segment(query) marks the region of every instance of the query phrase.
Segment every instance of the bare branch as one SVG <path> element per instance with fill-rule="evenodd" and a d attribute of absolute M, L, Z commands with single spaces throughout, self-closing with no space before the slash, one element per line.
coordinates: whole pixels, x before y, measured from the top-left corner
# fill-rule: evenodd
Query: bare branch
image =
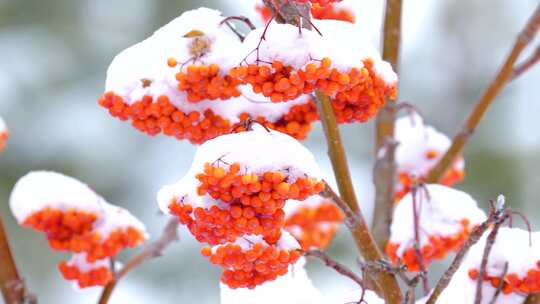
<path fill-rule="evenodd" d="M 137 267 L 145 261 L 149 259 L 161 256 L 163 251 L 174 241 L 178 240 L 177 230 L 179 223 L 177 218 L 171 218 L 165 227 L 159 239 L 150 244 L 137 255 L 131 258 L 120 271 L 118 271 L 114 280 L 105 286 L 98 303 L 100 304 L 104 304 L 108 303 L 113 291 L 120 279 L 126 275 L 130 271 Z"/>
<path fill-rule="evenodd" d="M 538 46 L 532 55 L 522 63 L 514 67 L 512 76 L 510 80 L 514 80 L 526 72 L 531 68 L 537 63 L 540 61 L 540 46 Z"/>
<path fill-rule="evenodd" d="M 3 297 L 6 304 L 18 304 L 27 302 L 28 298 L 25 285 L 23 280 L 19 274 L 10 248 L 8 239 L 4 229 L 4 227 L 1 217 L 0 220 L 0 286 Z M 35 297 L 31 296 L 29 297 L 35 300 Z"/>
<path fill-rule="evenodd" d="M 311 257 L 316 258 L 320 260 L 327 266 L 333 269 L 340 274 L 349 278 L 354 281 L 364 290 L 364 283 L 362 279 L 356 274 L 346 266 L 336 261 L 329 256 L 323 252 L 319 250 L 310 250 L 305 252 L 304 250 L 303 255 L 307 257 Z"/>
<path fill-rule="evenodd" d="M 493 296 L 493 297 L 489 303 L 490 304 L 495 304 L 499 295 L 501 293 L 505 283 L 506 282 L 502 279 L 501 279 Z M 503 273 L 501 275 L 502 278 L 504 278 L 508 272 L 508 268 L 509 266 L 508 262 L 506 262 L 503 269 Z"/>
<path fill-rule="evenodd" d="M 511 79 L 514 72 L 514 66 L 519 56 L 534 37 L 540 27 L 540 3 L 534 13 L 518 37 L 510 53 L 493 81 L 492 81 L 478 101 L 461 129 L 454 138 L 450 147 L 436 165 L 430 171 L 425 180 L 429 183 L 436 183 L 442 178 L 454 162 L 461 154 L 464 147 L 468 142 L 470 138 L 467 134 L 472 134 L 479 124 L 487 111 L 495 99 Z"/>

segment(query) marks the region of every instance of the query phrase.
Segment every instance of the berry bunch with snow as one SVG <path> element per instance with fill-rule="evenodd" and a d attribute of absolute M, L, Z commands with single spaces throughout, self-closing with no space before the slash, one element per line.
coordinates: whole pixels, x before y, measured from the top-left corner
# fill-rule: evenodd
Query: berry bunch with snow
<path fill-rule="evenodd" d="M 533 233 L 517 228 L 501 228 L 498 232 L 492 248 L 487 260 L 487 264 L 484 275 L 481 279 L 496 289 L 502 281 L 503 286 L 502 289 L 503 294 L 508 294 L 515 293 L 525 296 L 532 293 L 536 293 L 540 292 L 540 232 Z M 472 247 L 462 267 L 467 269 L 470 280 L 476 281 L 479 277 L 481 264 L 488 234 L 486 233 L 483 237 L 476 245 Z M 505 274 L 504 269 L 507 263 L 508 268 Z"/>
<path fill-rule="evenodd" d="M 99 100 L 99 104 L 108 109 L 111 115 L 122 120 L 131 120 L 134 127 L 150 135 L 162 133 L 199 144 L 217 136 L 230 133 L 238 123 L 250 119 L 266 124 L 270 128 L 284 132 L 298 139 L 304 139 L 311 128 L 311 123 L 318 119 L 315 107 L 310 95 L 318 89 L 332 97 L 332 102 L 338 121 L 342 123 L 365 121 L 374 115 L 388 97 L 395 98 L 397 77 L 388 63 L 382 61 L 377 51 L 366 39 L 359 37 L 350 24 L 336 21 L 321 21 L 317 26 L 326 36 L 306 29 L 300 32 L 292 25 L 269 23 L 266 27 L 252 30 L 243 41 L 234 28 L 220 12 L 204 8 L 196 10 L 186 12 L 157 31 L 149 38 L 125 50 L 115 57 L 107 72 L 106 91 Z M 339 32 L 354 38 L 354 44 L 338 35 L 331 35 Z"/>
<path fill-rule="evenodd" d="M 477 205 L 476 201 L 469 195 L 464 192 L 441 185 L 431 184 L 420 186 L 417 190 L 409 192 L 399 203 L 394 211 L 390 240 L 387 245 L 386 251 L 392 262 L 397 263 L 399 259 L 411 271 L 420 271 L 423 266 L 427 267 L 433 260 L 442 259 L 450 252 L 457 251 L 473 229 L 486 219 L 486 215 Z"/>
<path fill-rule="evenodd" d="M 55 172 L 35 171 L 23 176 L 16 184 L 11 194 L 10 201 L 11 210 L 20 225 L 44 233 L 52 250 L 75 253 L 73 259 L 68 262 L 62 262 L 59 267 L 66 279 L 78 281 L 80 287 L 86 287 L 106 284 L 112 279 L 111 271 L 108 267 L 110 258 L 114 258 L 122 250 L 140 245 L 148 238 L 143 224 L 126 210 L 108 203 L 86 185 L 75 179 Z M 106 264 L 108 269 L 103 269 Z"/>
<path fill-rule="evenodd" d="M 340 209 L 332 202 L 325 198 L 319 195 L 314 195 L 301 202 L 290 200 L 285 207 L 285 229 L 296 238 L 304 250 L 309 250 L 314 248 L 319 249 L 324 249 L 329 245 L 337 231 L 338 227 L 344 220 L 344 216 Z"/>
<path fill-rule="evenodd" d="M 0 152 L 1 152 L 5 149 L 6 143 L 8 139 L 9 135 L 9 131 L 2 117 L 0 117 Z"/>
<path fill-rule="evenodd" d="M 321 181 L 321 173 L 312 154 L 292 137 L 257 126 L 244 132 L 220 136 L 201 145 L 197 151 L 191 169 L 178 183 L 163 187 L 158 194 L 159 207 L 165 212 L 177 216 L 181 223 L 185 225 L 198 241 L 212 246 L 203 248 L 202 254 L 208 257 L 212 263 L 224 267 L 222 282 L 233 288 L 244 287 L 252 288 L 286 273 L 289 265 L 295 263 L 299 257 L 299 244 L 287 231 L 283 230 L 285 223 L 285 213 L 283 209 L 288 200 L 302 201 L 311 196 L 320 193 L 325 186 Z"/>
<path fill-rule="evenodd" d="M 429 171 L 440 159 L 450 146 L 451 142 L 449 138 L 432 127 L 424 124 L 423 118 L 416 113 L 412 113 L 408 116 L 402 117 L 396 121 L 395 130 L 395 137 L 398 144 L 396 151 L 396 159 L 398 175 L 398 182 L 396 188 L 396 199 L 397 201 L 410 191 L 411 187 L 415 180 L 421 180 L 427 175 Z M 459 158 L 443 177 L 439 183 L 445 185 L 450 186 L 462 180 L 464 176 L 464 162 L 463 158 Z"/>

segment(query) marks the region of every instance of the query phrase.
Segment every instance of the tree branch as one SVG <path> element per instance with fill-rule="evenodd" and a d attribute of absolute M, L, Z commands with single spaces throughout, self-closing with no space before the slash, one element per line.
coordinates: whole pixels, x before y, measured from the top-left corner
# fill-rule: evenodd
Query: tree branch
<path fill-rule="evenodd" d="M 12 254 L 10 248 L 8 240 L 1 217 L 0 220 L 0 285 L 5 304 L 16 304 L 25 303 L 26 296 L 25 285 L 19 274 Z"/>
<path fill-rule="evenodd" d="M 371 234 L 359 207 L 350 174 L 346 155 L 334 113 L 331 104 L 330 98 L 320 91 L 315 92 L 318 100 L 317 104 L 319 113 L 327 141 L 328 149 L 328 153 L 341 196 L 348 206 L 358 217 L 358 224 L 354 227 L 349 227 L 358 248 L 363 257 L 368 261 L 376 261 L 382 259 L 382 255 L 377 246 Z M 401 292 L 395 276 L 389 273 L 382 272 L 377 275 L 376 280 L 387 303 L 394 304 L 400 303 L 401 299 Z"/>
<path fill-rule="evenodd" d="M 532 55 L 522 63 L 514 67 L 512 76 L 511 80 L 513 80 L 517 78 L 527 71 L 533 66 L 540 61 L 540 46 L 538 46 Z"/>
<path fill-rule="evenodd" d="M 478 242 L 482 236 L 490 227 L 493 224 L 500 221 L 503 221 L 509 216 L 503 213 L 504 210 L 492 210 L 489 215 L 487 220 L 474 229 L 460 249 L 449 267 L 444 273 L 437 283 L 431 294 L 426 304 L 435 304 L 438 298 L 450 282 L 452 278 L 459 268 L 470 248 Z"/>
<path fill-rule="evenodd" d="M 114 280 L 105 286 L 98 303 L 101 304 L 107 304 L 118 282 L 129 272 L 147 260 L 153 258 L 160 256 L 162 253 L 170 244 L 178 239 L 177 231 L 179 223 L 176 218 L 171 218 L 165 227 L 159 239 L 150 244 L 141 252 L 137 255 L 131 258 L 117 274 Z"/>
<path fill-rule="evenodd" d="M 526 300 L 524 304 L 540 304 L 540 293 L 536 293 L 536 294 L 529 295 Z"/>
<path fill-rule="evenodd" d="M 377 161 L 374 168 L 373 180 L 375 187 L 375 207 L 372 226 L 374 237 L 380 249 L 383 251 L 390 236 L 390 226 L 392 221 L 395 187 L 396 168 L 395 161 L 395 147 L 387 149 L 383 156 L 379 156 L 381 152 L 389 143 L 393 143 L 396 114 L 396 105 L 393 101 L 387 100 L 385 105 L 379 112 L 376 117 L 376 134 L 375 151 Z M 399 68 L 399 59 L 401 36 L 402 0 L 386 0 L 383 40 L 383 59 L 391 64 L 394 71 L 398 74 Z"/>
<path fill-rule="evenodd" d="M 355 282 L 364 290 L 364 283 L 362 279 L 356 274 L 346 266 L 336 261 L 329 256 L 323 252 L 319 250 L 310 250 L 305 252 L 304 250 L 303 255 L 307 257 L 311 257 L 316 258 L 320 260 L 327 266 L 333 269 L 340 274 L 349 278 Z"/>
<path fill-rule="evenodd" d="M 487 110 L 501 91 L 510 80 L 514 74 L 514 66 L 519 56 L 523 50 L 535 36 L 540 26 L 540 3 L 534 13 L 518 37 L 510 53 L 495 78 L 487 88 L 476 104 L 462 128 L 454 138 L 450 147 L 436 165 L 430 171 L 426 179 L 427 183 L 435 183 L 439 181 L 461 153 L 464 147 L 467 143 L 482 119 Z"/>

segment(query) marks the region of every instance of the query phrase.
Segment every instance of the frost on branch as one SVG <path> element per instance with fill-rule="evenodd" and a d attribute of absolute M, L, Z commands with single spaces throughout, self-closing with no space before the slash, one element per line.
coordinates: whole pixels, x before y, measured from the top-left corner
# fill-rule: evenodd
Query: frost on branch
<path fill-rule="evenodd" d="M 0 153 L 5 149 L 6 143 L 8 139 L 9 135 L 9 131 L 7 127 L 7 126 L 1 116 L 0 119 Z"/>
<path fill-rule="evenodd" d="M 344 216 L 340 209 L 332 202 L 319 195 L 314 195 L 301 202 L 292 200 L 287 202 L 285 208 L 285 229 L 296 238 L 304 250 L 317 249 L 324 249 L 329 245 L 337 231 L 338 227 L 344 220 Z"/>
<path fill-rule="evenodd" d="M 49 244 L 53 250 L 77 253 L 75 261 L 79 261 L 84 256 L 87 264 L 93 267 L 94 262 L 101 265 L 103 260 L 115 257 L 123 249 L 138 246 L 148 238 L 143 224 L 125 209 L 111 205 L 86 185 L 75 179 L 55 172 L 35 171 L 23 176 L 16 184 L 11 194 L 10 201 L 11 210 L 20 225 L 36 230 L 45 234 Z M 71 278 L 75 274 L 70 267 L 77 264 L 73 263 L 63 263 L 60 269 L 64 274 L 69 273 Z M 79 281 L 80 285 L 88 285 Z"/>
<path fill-rule="evenodd" d="M 409 192 L 412 185 L 415 179 L 421 180 L 440 159 L 450 146 L 451 142 L 449 138 L 432 127 L 424 124 L 422 117 L 415 113 L 411 113 L 411 115 L 400 118 L 396 121 L 395 132 L 395 137 L 398 143 L 396 151 L 396 162 L 398 167 L 399 181 L 396 188 L 396 200 L 400 199 Z M 459 158 L 453 165 L 440 182 L 440 184 L 450 186 L 457 182 L 461 181 L 464 175 L 464 162 L 463 158 Z"/>
<path fill-rule="evenodd" d="M 509 294 L 513 293 L 525 296 L 531 293 L 535 293 L 540 292 L 540 232 L 536 232 L 531 234 L 527 231 L 516 228 L 501 228 L 498 232 L 487 262 L 486 272 L 482 281 L 496 288 L 502 280 L 503 282 L 502 294 Z M 487 234 L 472 248 L 462 266 L 468 271 L 468 276 L 471 281 L 476 281 L 480 272 L 480 267 L 484 250 L 486 244 Z M 506 262 L 509 265 L 505 275 L 503 273 Z"/>
<path fill-rule="evenodd" d="M 408 193 L 398 204 L 394 211 L 393 221 L 391 227 L 391 235 L 386 250 L 388 255 L 395 264 L 399 258 L 407 266 L 409 271 L 420 271 L 422 261 L 425 267 L 435 260 L 444 258 L 449 252 L 458 250 L 473 228 L 484 221 L 486 217 L 485 213 L 478 207 L 476 202 L 471 196 L 464 192 L 440 185 L 430 184 L 418 189 L 414 201 L 412 192 Z M 416 236 L 414 232 L 418 232 L 418 237 L 421 260 L 419 260 L 415 247 Z M 415 202 L 418 225 L 415 230 L 415 215 L 413 209 Z"/>
<path fill-rule="evenodd" d="M 203 248 L 202 253 L 214 263 L 222 266 L 225 270 L 221 280 L 232 288 L 243 287 L 253 287 L 265 281 L 270 281 L 285 273 L 289 264 L 295 263 L 299 256 L 297 250 L 299 246 L 292 236 L 283 230 L 285 223 L 285 213 L 283 209 L 288 199 L 302 201 L 309 197 L 322 191 L 325 185 L 321 182 L 321 173 L 312 154 L 292 137 L 255 125 L 253 130 L 218 137 L 201 145 L 197 151 L 192 166 L 187 174 L 176 184 L 163 187 L 158 194 L 158 201 L 163 211 L 178 217 L 181 223 L 185 225 L 198 241 L 215 247 Z"/>

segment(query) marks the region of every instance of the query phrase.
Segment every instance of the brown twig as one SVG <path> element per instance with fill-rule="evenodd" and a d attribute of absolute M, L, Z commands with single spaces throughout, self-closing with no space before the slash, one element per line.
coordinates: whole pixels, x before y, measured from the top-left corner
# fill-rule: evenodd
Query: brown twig
<path fill-rule="evenodd" d="M 495 242 L 499 229 L 503 223 L 508 217 L 506 213 L 505 215 L 495 222 L 492 230 L 489 234 L 487 238 L 483 253 L 480 269 L 476 284 L 477 284 L 476 288 L 475 299 L 475 304 L 480 304 L 482 301 L 482 290 L 483 278 L 484 278 L 489 257 L 489 255 Z"/>
<path fill-rule="evenodd" d="M 414 235 L 414 240 L 415 238 L 414 245 L 415 253 L 419 266 L 421 273 L 426 274 L 422 277 L 423 289 L 425 295 L 430 291 L 427 275 L 427 271 L 424 260 L 421 250 L 420 245 L 420 212 L 419 214 L 421 208 L 421 204 L 418 200 L 417 193 L 418 195 L 418 189 L 423 189 L 422 186 L 414 185 L 411 190 L 413 202 L 412 206 L 413 208 Z"/>
<path fill-rule="evenodd" d="M 318 100 L 317 104 L 328 146 L 328 155 L 331 161 L 334 173 L 338 186 L 340 195 L 349 207 L 358 217 L 358 225 L 354 227 L 349 227 L 358 248 L 363 257 L 368 261 L 377 261 L 382 259 L 382 254 L 376 244 L 371 234 L 359 207 L 349 171 L 347 159 L 340 133 L 329 97 L 317 90 L 316 94 Z M 376 280 L 387 303 L 394 304 L 401 303 L 401 291 L 394 275 L 386 272 L 382 272 L 377 275 Z"/>
<path fill-rule="evenodd" d="M 504 209 L 495 209 L 493 207 L 486 221 L 485 221 L 473 230 L 454 258 L 454 259 L 449 267 L 444 273 L 437 283 L 430 296 L 426 304 L 435 304 L 439 297 L 450 282 L 452 278 L 459 268 L 470 248 L 478 242 L 482 236 L 490 227 L 493 224 L 500 220 L 507 215 Z"/>
<path fill-rule="evenodd" d="M 499 295 L 501 293 L 505 283 L 505 280 L 501 279 L 491 300 L 489 303 L 490 304 L 495 304 Z M 507 275 L 508 271 L 509 264 L 510 263 L 506 262 L 503 268 L 503 273 L 501 274 L 501 278 L 503 278 Z"/>
<path fill-rule="evenodd" d="M 23 281 L 18 272 L 9 244 L 7 236 L 5 232 L 3 223 L 1 217 L 0 219 L 0 285 L 5 304 L 18 304 L 25 303 L 26 294 L 24 281 Z"/>
<path fill-rule="evenodd" d="M 375 187 L 375 202 L 372 228 L 375 239 L 380 249 L 383 251 L 390 236 L 390 228 L 392 218 L 395 188 L 396 165 L 394 157 L 395 149 L 386 149 L 384 157 L 380 157 L 381 150 L 390 143 L 394 143 L 394 132 L 396 116 L 396 105 L 393 101 L 387 100 L 386 104 L 379 112 L 376 117 L 376 134 L 375 151 L 377 161 L 374 168 L 373 180 Z M 383 45 L 383 59 L 391 64 L 397 74 L 399 70 L 399 60 L 401 36 L 402 0 L 387 0 L 385 11 Z"/>
<path fill-rule="evenodd" d="M 478 101 L 461 129 L 454 138 L 450 147 L 436 165 L 431 169 L 426 178 L 427 183 L 435 183 L 440 180 L 458 157 L 467 143 L 482 119 L 487 110 L 511 78 L 514 73 L 514 66 L 519 56 L 523 50 L 532 40 L 540 27 L 540 3 L 534 13 L 527 23 L 525 27 L 519 35 L 510 53 L 493 81 L 492 81 Z"/>
<path fill-rule="evenodd" d="M 351 209 L 342 199 L 331 187 L 326 181 L 322 181 L 325 183 L 325 190 L 321 194 L 322 196 L 331 200 L 341 209 L 345 216 L 345 223 L 347 227 L 353 229 L 360 224 L 360 220 L 356 214 Z"/>
<path fill-rule="evenodd" d="M 365 288 L 363 280 L 355 273 L 346 266 L 336 261 L 329 256 L 323 252 L 319 250 L 311 250 L 303 252 L 303 256 L 316 258 L 320 260 L 327 266 L 333 269 L 340 274 L 349 278 L 358 284 L 361 288 L 362 292 L 361 299 L 356 303 L 360 303 L 364 302 Z"/>
<path fill-rule="evenodd" d="M 520 64 L 514 67 L 512 75 L 511 80 L 513 80 L 517 78 L 527 71 L 533 66 L 540 61 L 540 46 L 538 46 L 530 57 Z"/>
<path fill-rule="evenodd" d="M 130 271 L 137 267 L 145 261 L 152 258 L 160 256 L 167 246 L 178 239 L 177 231 L 179 223 L 177 219 L 174 218 L 169 220 L 162 233 L 159 239 L 150 244 L 137 255 L 133 257 L 126 263 L 122 269 L 118 271 L 114 280 L 105 286 L 98 303 L 101 304 L 107 304 L 118 282 Z"/>

